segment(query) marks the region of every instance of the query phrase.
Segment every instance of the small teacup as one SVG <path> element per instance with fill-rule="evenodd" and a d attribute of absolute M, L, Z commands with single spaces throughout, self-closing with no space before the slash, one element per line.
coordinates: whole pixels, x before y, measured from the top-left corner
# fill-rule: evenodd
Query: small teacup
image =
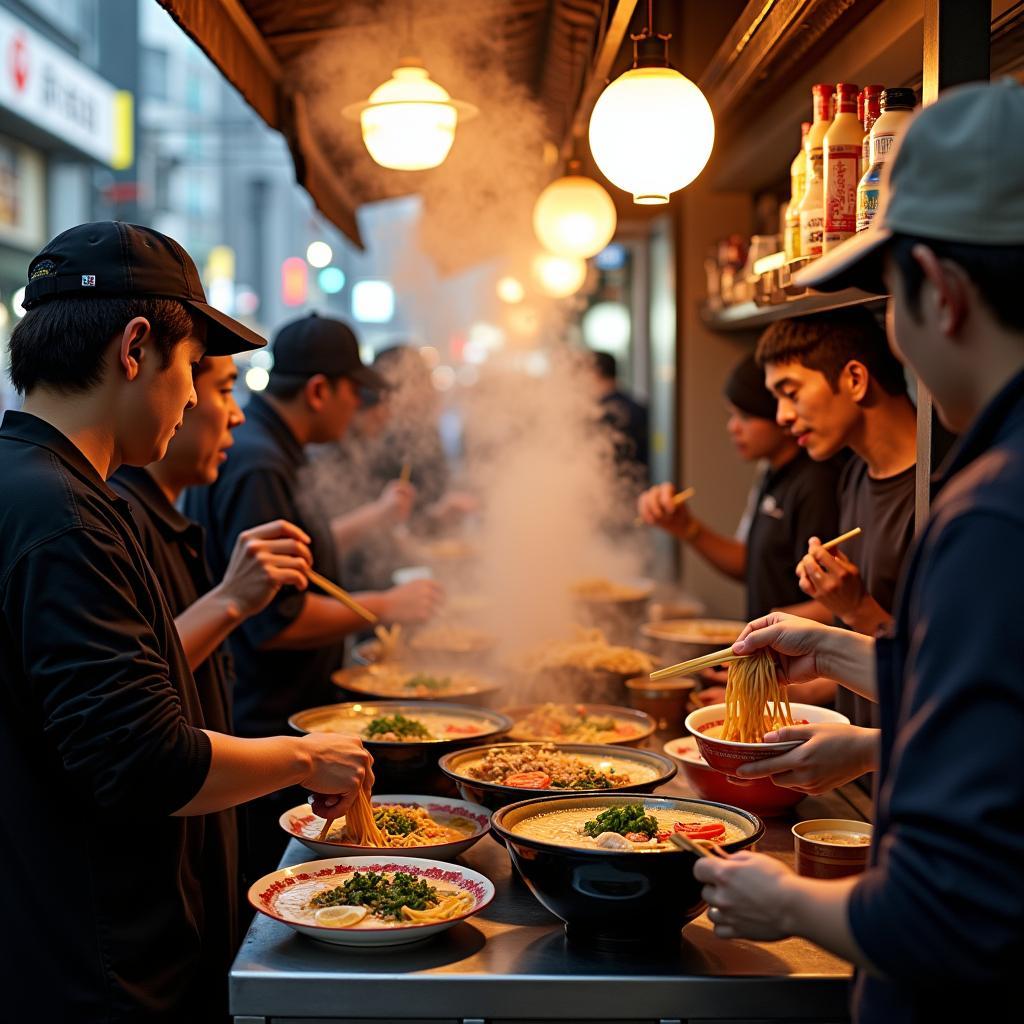
<path fill-rule="evenodd" d="M 796 866 L 797 875 L 814 878 L 831 879 L 857 874 L 865 871 L 868 861 L 873 826 L 867 822 L 843 819 L 809 819 L 793 826 Z"/>

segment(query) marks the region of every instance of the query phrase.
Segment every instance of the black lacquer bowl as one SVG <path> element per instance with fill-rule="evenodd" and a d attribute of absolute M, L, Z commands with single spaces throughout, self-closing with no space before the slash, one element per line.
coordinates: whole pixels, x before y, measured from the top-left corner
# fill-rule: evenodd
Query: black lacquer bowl
<path fill-rule="evenodd" d="M 579 848 L 524 837 L 512 831 L 517 824 L 540 813 L 577 808 L 600 809 L 630 803 L 643 803 L 644 807 L 677 813 L 682 817 L 688 812 L 718 817 L 742 829 L 745 837 L 722 845 L 730 853 L 752 846 L 764 835 L 765 825 L 756 815 L 730 805 L 688 798 L 602 794 L 526 800 L 506 806 L 492 815 L 492 830 L 505 844 L 516 869 L 540 903 L 565 923 L 566 936 L 573 942 L 606 947 L 678 944 L 681 929 L 707 909 L 701 897 L 702 885 L 692 875 L 696 854 L 678 849 L 645 852 Z"/>

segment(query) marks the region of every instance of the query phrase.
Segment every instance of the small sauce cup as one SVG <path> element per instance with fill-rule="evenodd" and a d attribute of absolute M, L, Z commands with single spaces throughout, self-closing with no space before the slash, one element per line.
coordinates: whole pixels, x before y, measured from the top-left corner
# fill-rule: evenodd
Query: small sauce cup
<path fill-rule="evenodd" d="M 793 826 L 796 867 L 797 874 L 806 877 L 826 879 L 833 879 L 858 874 L 864 871 L 868 863 L 872 830 L 872 824 L 862 821 L 843 819 L 809 819 Z"/>

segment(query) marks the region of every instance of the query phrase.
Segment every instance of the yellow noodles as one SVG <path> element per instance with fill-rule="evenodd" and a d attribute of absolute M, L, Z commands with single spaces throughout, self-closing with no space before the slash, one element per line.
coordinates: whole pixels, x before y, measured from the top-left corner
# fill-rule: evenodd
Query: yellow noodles
<path fill-rule="evenodd" d="M 418 923 L 425 923 L 446 921 L 466 913 L 474 906 L 474 899 L 471 894 L 463 892 L 450 894 L 441 898 L 436 906 L 421 910 L 415 910 L 406 906 L 402 907 L 402 915 L 405 920 Z"/>
<path fill-rule="evenodd" d="M 341 840 L 357 846 L 403 849 L 436 845 L 465 839 L 472 829 L 462 829 L 435 821 L 424 808 L 401 805 L 372 805 L 366 792 L 362 791 L 346 818 L 341 834 L 331 837 L 336 841 Z M 389 822 L 393 824 L 396 818 L 401 819 L 403 829 L 413 826 L 411 830 L 403 834 L 389 829 Z"/>
<path fill-rule="evenodd" d="M 725 740 L 752 743 L 762 743 L 764 733 L 778 727 L 794 724 L 785 686 L 779 684 L 774 660 L 768 651 L 760 651 L 751 656 L 740 658 L 729 665 L 725 697 L 726 711 L 720 737 Z"/>
<path fill-rule="evenodd" d="M 380 830 L 375 822 L 369 794 L 365 788 L 361 788 L 346 817 L 346 828 L 350 839 L 356 845 L 380 848 L 386 845 L 386 834 Z"/>

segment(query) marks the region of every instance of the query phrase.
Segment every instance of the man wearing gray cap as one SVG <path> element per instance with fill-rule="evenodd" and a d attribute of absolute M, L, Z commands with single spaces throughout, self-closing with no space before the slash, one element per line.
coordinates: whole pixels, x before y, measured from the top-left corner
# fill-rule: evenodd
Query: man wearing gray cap
<path fill-rule="evenodd" d="M 932 512 L 906 567 L 891 637 L 875 640 L 775 613 L 751 624 L 734 649 L 740 655 L 771 647 L 790 682 L 823 673 L 880 702 L 882 739 L 871 864 L 864 876 L 828 882 L 794 877 L 776 861 L 754 853 L 701 861 L 696 868 L 718 934 L 767 940 L 800 934 L 858 965 L 854 1018 L 863 1022 L 955 1019 L 977 1016 L 979 990 L 989 1006 L 1013 1006 L 1024 939 L 1024 776 L 1017 766 L 1024 741 L 1024 632 L 1015 620 L 1024 570 L 1024 307 L 1018 294 L 1024 274 L 1024 89 L 1009 81 L 953 89 L 911 121 L 890 170 L 890 200 L 869 229 L 807 269 L 802 282 L 824 290 L 854 285 L 890 292 L 887 321 L 891 342 L 932 394 L 939 417 L 961 438 L 939 474 Z"/>

